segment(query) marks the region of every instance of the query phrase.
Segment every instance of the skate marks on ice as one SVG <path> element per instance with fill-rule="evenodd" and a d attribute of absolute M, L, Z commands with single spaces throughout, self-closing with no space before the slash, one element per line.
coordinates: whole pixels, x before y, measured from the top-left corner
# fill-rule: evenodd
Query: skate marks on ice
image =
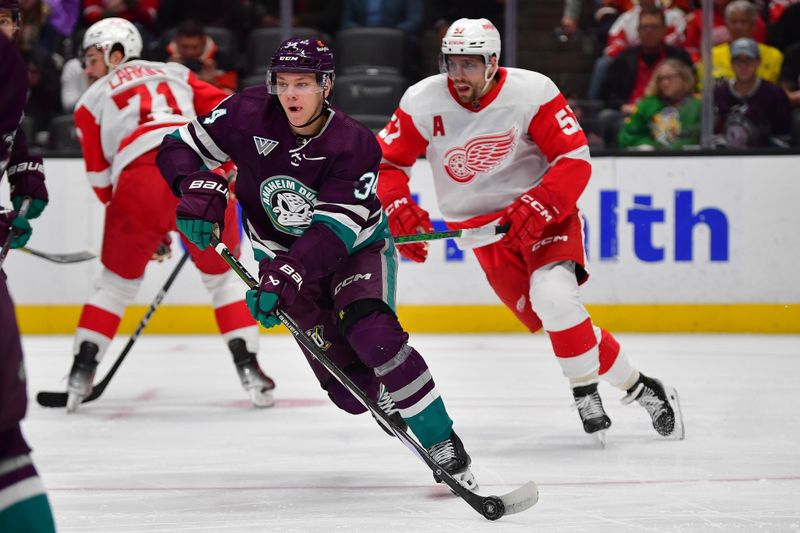
<path fill-rule="evenodd" d="M 73 416 L 32 405 L 23 427 L 53 504 L 59 532 L 141 531 L 382 531 L 646 531 L 669 532 L 722 531 L 799 531 L 800 523 L 800 465 L 795 448 L 800 434 L 793 402 L 800 365 L 800 337 L 779 336 L 619 336 L 638 366 L 675 386 L 680 394 L 687 431 L 685 441 L 666 441 L 655 433 L 644 408 L 618 404 L 622 393 L 602 384 L 600 390 L 613 425 L 608 429 L 606 449 L 594 448 L 571 404 L 570 392 L 543 336 L 411 336 L 412 344 L 425 353 L 460 434 L 470 446 L 474 472 L 485 492 L 502 493 L 529 479 L 537 479 L 541 496 L 534 509 L 490 524 L 450 495 L 367 416 L 351 417 L 330 405 L 289 336 L 263 336 L 259 359 L 276 381 L 275 400 L 315 400 L 321 404 L 280 409 L 236 409 L 235 402 L 248 402 L 223 343 L 216 337 L 144 337 L 112 392 Z M 71 338 L 25 338 L 29 392 L 55 386 L 68 368 Z M 133 416 L 108 420 L 108 415 L 127 406 L 135 409 Z M 152 399 L 136 402 L 131 399 L 154 387 L 159 390 Z"/>

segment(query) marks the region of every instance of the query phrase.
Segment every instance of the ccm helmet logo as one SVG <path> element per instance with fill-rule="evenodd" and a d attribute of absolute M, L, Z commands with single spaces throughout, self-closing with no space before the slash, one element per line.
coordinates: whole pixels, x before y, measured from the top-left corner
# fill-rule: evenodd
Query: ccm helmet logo
<path fill-rule="evenodd" d="M 197 179 L 199 180 L 194 180 L 189 184 L 189 189 L 203 189 L 214 190 L 222 194 L 227 195 L 228 191 L 226 186 L 217 182 L 210 180 L 205 180 Z"/>
<path fill-rule="evenodd" d="M 294 56 L 280 56 L 279 59 L 281 61 L 297 61 L 298 59 L 298 57 Z"/>

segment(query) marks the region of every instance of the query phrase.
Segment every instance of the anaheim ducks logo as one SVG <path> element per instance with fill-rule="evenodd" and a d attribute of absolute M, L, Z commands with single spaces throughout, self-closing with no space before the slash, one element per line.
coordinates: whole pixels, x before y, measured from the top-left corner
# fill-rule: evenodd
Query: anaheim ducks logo
<path fill-rule="evenodd" d="M 477 174 L 489 172 L 499 166 L 506 157 L 512 152 L 516 145 L 518 129 L 514 127 L 503 133 L 485 135 L 469 140 L 464 147 L 456 147 L 447 151 L 444 156 L 444 166 L 449 176 L 454 180 L 460 183 L 469 183 Z"/>

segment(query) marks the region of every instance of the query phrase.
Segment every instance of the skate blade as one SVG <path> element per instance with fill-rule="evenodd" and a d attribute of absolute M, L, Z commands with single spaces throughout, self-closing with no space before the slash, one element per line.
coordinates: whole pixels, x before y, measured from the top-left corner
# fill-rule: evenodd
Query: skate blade
<path fill-rule="evenodd" d="M 76 412 L 79 406 L 83 400 L 86 396 L 82 395 L 72 392 L 68 392 L 68 395 L 66 407 L 66 413 L 72 413 Z"/>
<path fill-rule="evenodd" d="M 248 390 L 251 401 L 256 408 L 266 408 L 274 406 L 274 399 L 271 390 L 267 389 L 260 389 L 254 388 Z"/>
<path fill-rule="evenodd" d="M 606 448 L 606 430 L 604 429 L 595 432 L 591 434 L 596 447 L 602 449 Z"/>
<path fill-rule="evenodd" d="M 679 397 L 677 391 L 674 387 L 664 386 L 668 401 L 673 410 L 675 418 L 673 432 L 664 438 L 671 440 L 684 440 L 685 436 L 685 430 Z"/>

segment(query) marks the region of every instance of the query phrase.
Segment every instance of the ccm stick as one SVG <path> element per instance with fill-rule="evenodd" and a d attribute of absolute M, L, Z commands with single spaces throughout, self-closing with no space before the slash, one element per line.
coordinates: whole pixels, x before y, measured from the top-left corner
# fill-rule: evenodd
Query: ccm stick
<path fill-rule="evenodd" d="M 365 395 L 355 383 L 321 351 L 314 341 L 304 332 L 294 320 L 281 309 L 276 309 L 274 314 L 289 330 L 299 343 L 366 407 L 384 426 L 392 431 L 403 444 L 407 447 L 431 469 L 433 473 L 445 483 L 453 493 L 465 500 L 470 506 L 489 520 L 496 520 L 507 514 L 519 513 L 533 506 L 538 500 L 538 489 L 535 483 L 531 481 L 503 496 L 482 496 L 466 489 L 436 463 L 425 448 L 395 424 L 373 400 Z M 217 237 L 213 234 L 210 243 L 234 271 L 250 288 L 258 288 L 258 283 Z"/>
<path fill-rule="evenodd" d="M 92 393 L 83 399 L 82 403 L 90 402 L 100 397 L 141 333 L 144 329 L 189 257 L 189 253 L 184 253 L 157 295 L 122 351 L 105 377 L 93 387 Z M 37 394 L 37 402 L 44 407 L 66 407 L 69 396 L 67 392 L 42 391 Z"/>
<path fill-rule="evenodd" d="M 492 226 L 457 230 L 441 231 L 436 232 L 405 235 L 394 237 L 395 244 L 399 245 L 416 242 L 421 242 L 453 238 L 476 237 L 484 237 L 504 234 L 508 231 L 510 226 L 507 224 L 502 225 Z"/>

